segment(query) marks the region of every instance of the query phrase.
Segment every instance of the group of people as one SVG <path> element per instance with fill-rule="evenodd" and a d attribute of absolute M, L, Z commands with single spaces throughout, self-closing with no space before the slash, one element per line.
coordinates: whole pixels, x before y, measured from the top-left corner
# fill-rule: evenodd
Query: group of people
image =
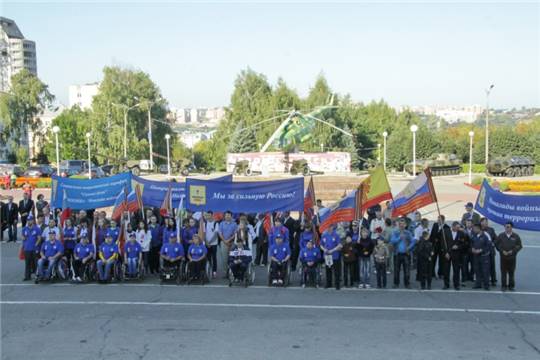
<path fill-rule="evenodd" d="M 110 219 L 104 211 L 78 211 L 59 225 L 60 210 L 53 212 L 40 194 L 35 204 L 26 194 L 17 207 L 10 197 L 7 203 L 1 205 L 2 221 L 7 221 L 9 241 L 17 240 L 17 220 L 21 221 L 22 248 L 25 262 L 24 281 L 30 280 L 35 272 L 37 281 L 50 277 L 57 267 L 59 260 L 63 259 L 67 270 L 75 281 L 81 281 L 89 265 L 95 265 L 101 281 L 108 281 L 119 266 L 124 266 L 128 277 L 135 276 L 141 271 L 159 276 L 164 267 L 177 267 L 184 261 L 188 263 L 190 272 L 196 275 L 202 272 L 208 264 L 211 279 L 217 277 L 219 262 L 224 278 L 233 273 L 235 278 L 242 278 L 250 265 L 268 266 L 270 285 L 283 285 L 290 273 L 300 270 L 302 285 L 318 285 L 317 278 L 325 273 L 325 287 L 351 287 L 368 288 L 372 285 L 371 274 L 376 273 L 376 288 L 387 288 L 387 275 L 393 274 L 393 287 L 400 287 L 401 278 L 406 289 L 411 286 L 410 272 L 414 269 L 421 289 L 431 290 L 433 278 L 442 278 L 444 290 L 453 286 L 457 291 L 469 282 L 473 282 L 473 287 L 487 290 L 497 284 L 495 257 L 498 250 L 500 258 L 501 286 L 502 291 L 515 289 L 516 256 L 522 247 L 519 235 L 515 233 L 511 222 L 505 223 L 505 230 L 497 235 L 486 219 L 474 212 L 472 203 L 468 203 L 461 220 L 448 225 L 443 214 L 433 225 L 418 212 L 405 217 L 392 218 L 388 202 L 385 211 L 378 205 L 368 210 L 366 217 L 360 220 L 329 225 L 321 234 L 317 213 L 309 220 L 306 215 L 296 219 L 288 212 L 269 214 L 233 214 L 228 211 L 222 214 L 185 212 L 179 225 L 176 216 L 165 216 L 156 209 L 146 209 L 144 214 L 124 215 L 122 219 Z M 125 231 L 125 244 L 119 244 L 121 231 Z M 317 200 L 318 210 L 324 206 Z"/>

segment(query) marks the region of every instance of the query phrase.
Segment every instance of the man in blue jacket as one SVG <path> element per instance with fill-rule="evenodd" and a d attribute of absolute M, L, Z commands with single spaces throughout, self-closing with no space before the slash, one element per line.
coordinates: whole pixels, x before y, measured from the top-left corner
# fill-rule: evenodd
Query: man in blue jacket
<path fill-rule="evenodd" d="M 309 240 L 306 245 L 301 251 L 300 256 L 300 260 L 302 264 L 303 276 L 302 287 L 305 287 L 307 282 L 315 283 L 317 267 L 321 257 L 320 249 L 319 249 L 313 245 L 313 241 Z"/>
<path fill-rule="evenodd" d="M 284 240 L 280 232 L 276 236 L 274 245 L 271 246 L 269 252 L 271 259 L 270 269 L 271 273 L 272 285 L 283 285 L 286 272 L 286 267 L 289 260 L 291 256 L 291 251 L 288 243 L 284 242 Z"/>
<path fill-rule="evenodd" d="M 38 275 L 35 280 L 35 283 L 37 283 L 42 279 L 49 279 L 51 275 L 52 271 L 57 265 L 58 261 L 63 254 L 64 248 L 60 241 L 56 240 L 56 232 L 51 231 L 48 235 L 49 239 L 42 244 L 40 253 L 41 257 L 38 262 Z M 44 271 L 44 267 L 47 266 L 45 273 Z"/>
<path fill-rule="evenodd" d="M 400 281 L 400 271 L 403 267 L 404 283 L 406 288 L 410 288 L 410 255 L 414 248 L 415 244 L 415 240 L 413 234 L 407 229 L 407 224 L 405 218 L 400 218 L 398 224 L 398 229 L 393 232 L 390 239 L 391 244 L 393 244 L 395 253 L 394 276 L 394 288 L 398 288 Z"/>
<path fill-rule="evenodd" d="M 332 287 L 332 274 L 334 277 L 336 290 L 340 290 L 341 266 L 341 248 L 342 250 L 341 240 L 335 229 L 335 227 L 332 223 L 322 235 L 320 243 L 320 247 L 323 253 L 325 259 L 326 279 L 326 283 L 325 288 L 329 288 Z"/>
<path fill-rule="evenodd" d="M 23 281 L 27 281 L 31 280 L 31 273 L 35 272 L 36 266 L 36 250 L 38 249 L 37 242 L 40 235 L 41 231 L 40 227 L 35 224 L 34 218 L 31 213 L 27 218 L 27 223 L 25 227 L 23 227 L 22 232 L 23 241 L 22 248 L 24 253 L 25 265 L 25 272 Z"/>

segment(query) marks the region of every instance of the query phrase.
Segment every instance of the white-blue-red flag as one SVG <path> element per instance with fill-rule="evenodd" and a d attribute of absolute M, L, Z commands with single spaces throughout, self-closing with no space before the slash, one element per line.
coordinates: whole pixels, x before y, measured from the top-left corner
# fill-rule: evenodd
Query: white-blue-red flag
<path fill-rule="evenodd" d="M 427 205 L 437 202 L 437 199 L 429 168 L 427 168 L 414 179 L 398 194 L 394 197 L 392 205 L 392 217 L 396 217 L 408 214 Z"/>

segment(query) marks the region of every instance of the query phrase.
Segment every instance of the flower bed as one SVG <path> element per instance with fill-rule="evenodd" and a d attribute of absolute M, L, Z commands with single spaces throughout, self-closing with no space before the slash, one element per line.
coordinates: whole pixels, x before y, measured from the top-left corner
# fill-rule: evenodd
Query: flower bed
<path fill-rule="evenodd" d="M 540 180 L 504 180 L 500 181 L 490 178 L 486 178 L 491 185 L 496 187 L 495 183 L 497 183 L 500 190 L 503 191 L 517 192 L 540 193 Z M 476 177 L 471 184 L 464 184 L 477 190 L 481 189 L 481 185 L 484 178 L 480 177 Z"/>

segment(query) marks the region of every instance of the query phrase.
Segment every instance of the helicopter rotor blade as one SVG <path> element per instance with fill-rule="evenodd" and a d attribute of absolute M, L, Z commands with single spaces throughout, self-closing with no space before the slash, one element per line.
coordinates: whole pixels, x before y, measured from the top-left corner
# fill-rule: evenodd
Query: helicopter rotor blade
<path fill-rule="evenodd" d="M 335 129 L 336 130 L 337 130 L 348 136 L 353 137 L 353 134 L 350 133 L 328 122 L 320 119 L 308 114 L 309 115 L 304 115 L 314 120 L 318 121 Z"/>

